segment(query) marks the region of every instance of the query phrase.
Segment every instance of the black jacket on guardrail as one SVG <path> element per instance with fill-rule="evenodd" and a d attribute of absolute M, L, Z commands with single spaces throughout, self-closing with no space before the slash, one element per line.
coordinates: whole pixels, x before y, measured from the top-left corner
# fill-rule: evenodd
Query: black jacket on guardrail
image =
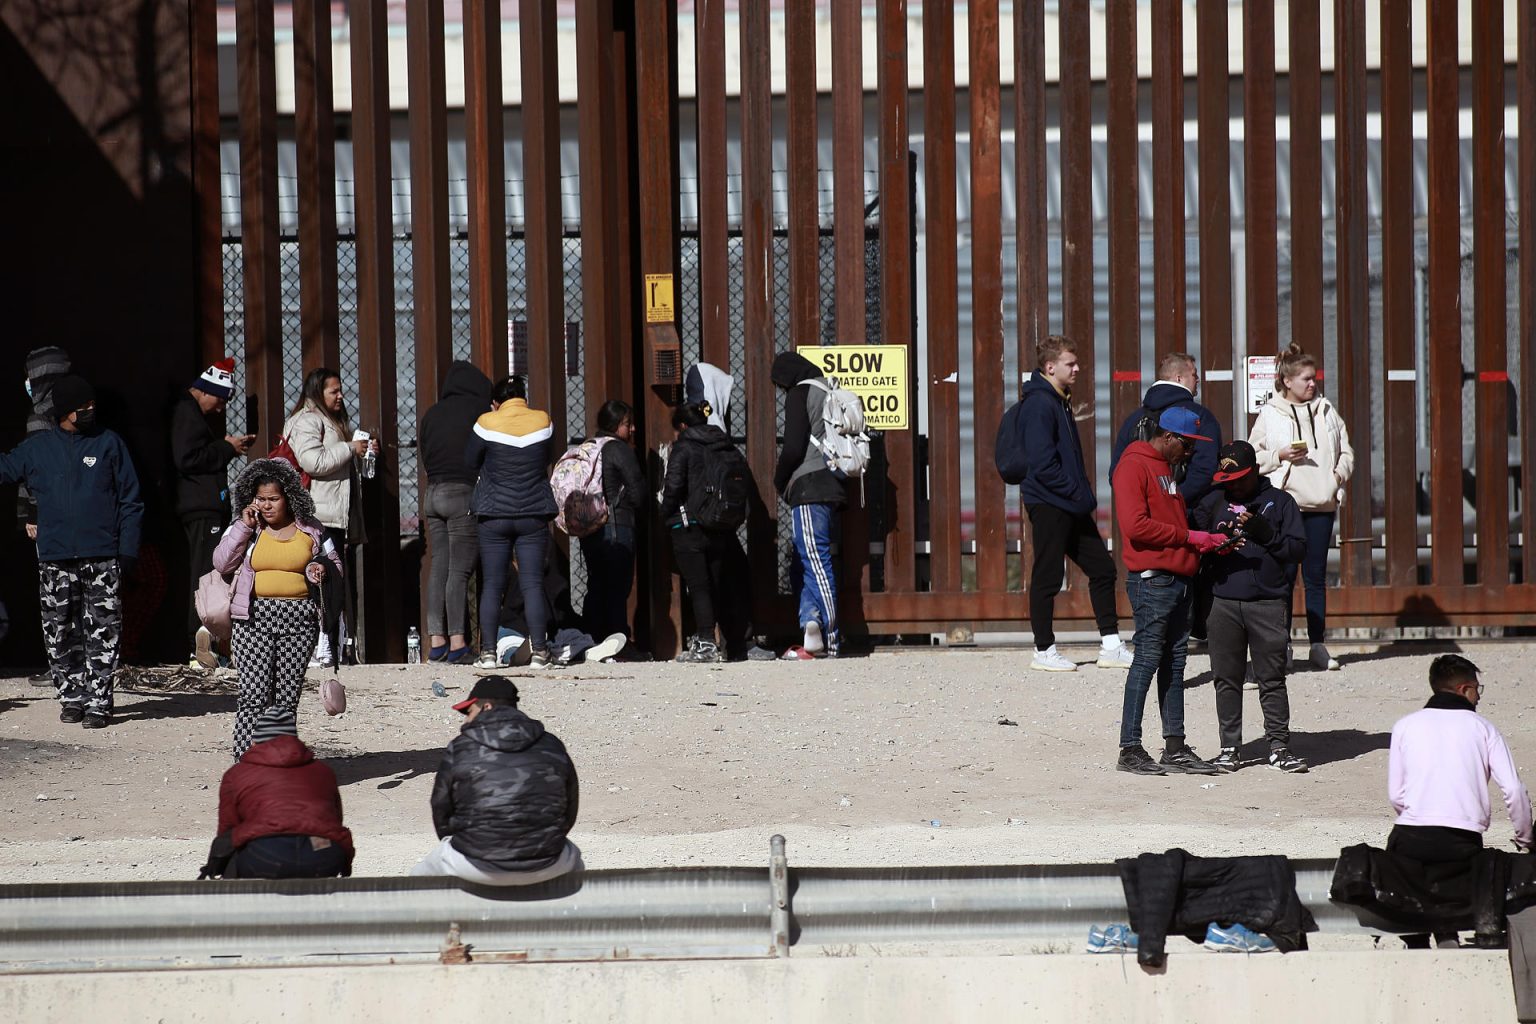
<path fill-rule="evenodd" d="M 549 866 L 561 852 L 578 812 L 578 781 L 576 771 L 561 741 L 515 707 L 493 707 L 482 712 L 447 746 L 430 799 L 438 838 L 452 836 L 452 844 L 463 856 L 503 871 L 534 871 Z"/>

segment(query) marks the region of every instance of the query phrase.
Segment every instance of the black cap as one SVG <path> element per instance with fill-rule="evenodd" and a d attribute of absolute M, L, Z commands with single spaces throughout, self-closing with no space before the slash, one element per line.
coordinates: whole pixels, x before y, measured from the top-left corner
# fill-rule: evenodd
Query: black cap
<path fill-rule="evenodd" d="M 517 704 L 519 697 L 518 689 L 513 681 L 503 676 L 492 675 L 480 678 L 475 684 L 467 698 L 453 705 L 454 709 L 464 713 L 477 702 L 483 699 L 497 700 L 513 705 Z"/>
<path fill-rule="evenodd" d="M 1249 442 L 1242 440 L 1234 440 L 1221 448 L 1218 458 L 1218 468 L 1212 477 L 1213 483 L 1224 483 L 1241 478 L 1256 468 L 1257 463 L 1255 450 Z"/>
<path fill-rule="evenodd" d="M 55 418 L 60 421 L 94 401 L 96 396 L 92 385 L 80 376 L 69 374 L 61 377 L 55 381 L 51 392 Z"/>

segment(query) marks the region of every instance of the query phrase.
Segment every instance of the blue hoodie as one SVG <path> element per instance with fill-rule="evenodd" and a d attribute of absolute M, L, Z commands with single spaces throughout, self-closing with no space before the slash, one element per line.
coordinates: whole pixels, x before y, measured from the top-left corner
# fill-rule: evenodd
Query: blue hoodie
<path fill-rule="evenodd" d="M 44 563 L 80 559 L 137 558 L 144 510 L 138 479 L 127 449 L 120 436 L 108 429 L 89 434 L 73 433 L 57 428 L 33 434 L 9 454 L 0 454 L 0 485 L 24 482 L 38 504 L 37 558 Z"/>
<path fill-rule="evenodd" d="M 1023 387 L 1019 423 L 1024 436 L 1028 468 L 1020 490 L 1025 504 L 1050 504 L 1075 515 L 1089 514 L 1096 508 L 1096 495 L 1085 469 L 1079 432 L 1068 402 L 1037 369 Z"/>
<path fill-rule="evenodd" d="M 1121 426 L 1114 441 L 1110 470 L 1111 478 L 1122 454 L 1134 437 L 1136 425 L 1148 410 L 1157 413 L 1174 406 L 1187 408 L 1200 418 L 1202 436 L 1211 437 L 1212 441 L 1197 441 L 1179 489 L 1191 514 L 1212 487 L 1212 477 L 1217 468 L 1219 451 L 1223 443 L 1223 435 L 1219 421 L 1211 411 L 1196 401 L 1190 391 L 1173 381 L 1157 381 L 1146 391 L 1142 405 L 1132 412 Z"/>

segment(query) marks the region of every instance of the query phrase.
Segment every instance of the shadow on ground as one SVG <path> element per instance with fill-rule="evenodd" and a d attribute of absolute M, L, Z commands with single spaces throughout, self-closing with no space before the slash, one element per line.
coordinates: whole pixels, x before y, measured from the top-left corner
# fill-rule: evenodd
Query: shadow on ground
<path fill-rule="evenodd" d="M 1307 761 L 1313 769 L 1338 762 L 1351 760 L 1372 752 L 1389 748 L 1391 737 L 1390 732 L 1367 732 L 1357 729 L 1337 729 L 1317 732 L 1292 731 L 1290 746 L 1293 752 Z M 1241 749 L 1242 756 L 1267 762 L 1269 751 L 1268 743 L 1261 738 L 1245 744 Z"/>
<path fill-rule="evenodd" d="M 423 775 L 435 774 L 443 756 L 443 749 L 439 747 L 426 750 L 408 751 L 382 751 L 350 755 L 322 756 L 335 772 L 339 786 L 346 786 L 377 779 L 385 779 L 376 788 L 383 790 L 396 788 L 404 782 Z"/>
<path fill-rule="evenodd" d="M 137 698 L 132 704 L 119 703 L 113 713 L 113 719 L 118 722 L 199 717 L 207 715 L 234 712 L 237 699 L 231 694 L 168 693 L 164 694 L 130 694 Z"/>

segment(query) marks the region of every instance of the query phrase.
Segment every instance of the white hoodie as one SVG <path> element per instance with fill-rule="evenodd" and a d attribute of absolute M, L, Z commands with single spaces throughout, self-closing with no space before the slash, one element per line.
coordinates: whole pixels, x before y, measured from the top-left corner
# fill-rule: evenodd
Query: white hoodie
<path fill-rule="evenodd" d="M 1292 495 L 1302 511 L 1336 511 L 1343 495 L 1343 485 L 1351 476 L 1354 466 L 1354 456 L 1345 423 L 1328 400 L 1320 396 L 1305 404 L 1294 404 L 1282 395 L 1276 395 L 1262 408 L 1250 433 L 1249 442 L 1256 450 L 1259 471 L 1267 475 L 1274 485 Z M 1299 438 L 1308 444 L 1305 457 L 1294 462 L 1283 462 L 1277 454 Z"/>

